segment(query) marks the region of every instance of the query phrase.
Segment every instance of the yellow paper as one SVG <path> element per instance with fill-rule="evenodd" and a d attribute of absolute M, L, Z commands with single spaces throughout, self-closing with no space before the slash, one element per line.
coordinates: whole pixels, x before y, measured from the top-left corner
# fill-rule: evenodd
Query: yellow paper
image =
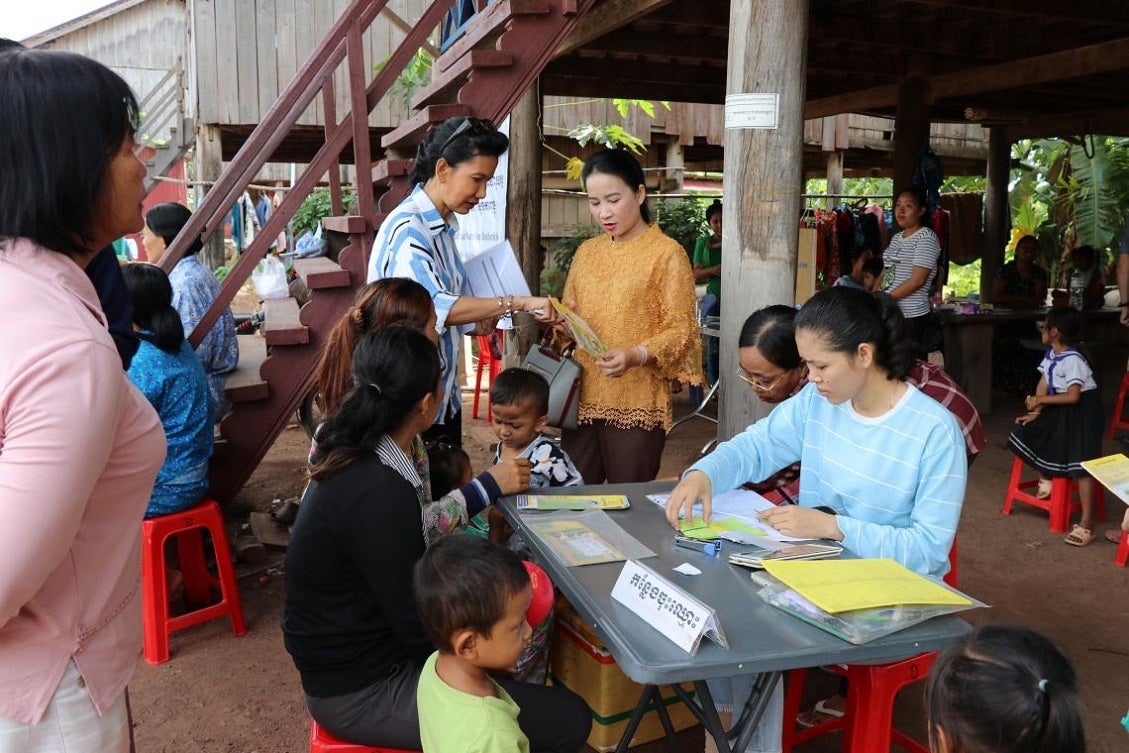
<path fill-rule="evenodd" d="M 1116 495 L 1124 502 L 1129 503 L 1129 459 L 1123 454 L 1117 454 L 1080 463 L 1097 481 Z"/>
<path fill-rule="evenodd" d="M 701 540 L 711 540 L 719 538 L 722 534 L 729 531 L 745 533 L 752 536 L 765 537 L 765 532 L 761 529 L 732 518 L 716 518 L 707 524 L 701 517 L 696 516 L 690 521 L 681 521 L 681 533 L 685 536 Z"/>
<path fill-rule="evenodd" d="M 516 507 L 520 510 L 582 510 L 587 509 L 620 510 L 629 508 L 630 504 L 627 496 L 620 494 L 586 495 L 526 494 L 518 496 Z"/>
<path fill-rule="evenodd" d="M 832 614 L 859 609 L 903 605 L 949 605 L 970 606 L 971 602 L 964 597 L 910 570 L 890 559 L 845 559 L 812 561 L 764 561 L 765 570 L 810 602 Z"/>
<path fill-rule="evenodd" d="M 559 315 L 563 318 L 578 346 L 594 356 L 604 353 L 608 348 L 587 322 L 582 318 L 555 298 L 550 297 L 550 302 Z"/>

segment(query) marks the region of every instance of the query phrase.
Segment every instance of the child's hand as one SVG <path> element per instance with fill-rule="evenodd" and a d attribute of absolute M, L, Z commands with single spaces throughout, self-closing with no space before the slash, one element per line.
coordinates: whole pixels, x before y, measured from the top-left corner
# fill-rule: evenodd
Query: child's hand
<path fill-rule="evenodd" d="M 1022 425 L 1026 425 L 1034 421 L 1039 415 L 1040 411 L 1033 411 L 1026 414 L 1021 415 L 1016 418 L 1016 424 Z"/>
<path fill-rule="evenodd" d="M 1025 405 L 1026 409 L 1030 412 L 1034 412 L 1038 405 L 1038 395 L 1028 395 L 1025 399 Z"/>

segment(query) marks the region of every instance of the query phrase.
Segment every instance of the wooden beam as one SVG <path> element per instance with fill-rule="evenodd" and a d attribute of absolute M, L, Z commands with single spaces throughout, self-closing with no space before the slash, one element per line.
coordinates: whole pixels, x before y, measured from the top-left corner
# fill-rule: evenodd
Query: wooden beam
<path fill-rule="evenodd" d="M 935 76 L 931 80 L 933 101 L 1009 89 L 1021 89 L 1031 85 L 1129 69 L 1129 37 L 1070 50 Z M 885 85 L 806 102 L 804 118 L 812 118 L 845 112 L 880 109 L 897 106 L 898 85 Z"/>
<path fill-rule="evenodd" d="M 609 33 L 618 30 L 668 4 L 673 0 L 607 0 L 583 16 L 558 50 L 557 56 L 568 54 Z"/>
<path fill-rule="evenodd" d="M 908 0 L 912 4 L 941 10 L 962 11 L 980 11 L 989 10 L 994 14 L 1012 19 L 1025 18 L 1036 20 L 1049 20 L 1076 23 L 1081 22 L 1101 27 L 1107 27 L 1112 19 L 1120 19 L 1124 17 L 1125 8 L 1123 0 L 1087 0 L 1081 3 L 1072 3 L 1059 0 L 992 0 L 991 4 L 980 0 Z"/>
<path fill-rule="evenodd" d="M 724 77 L 710 84 L 696 83 L 666 83 L 656 84 L 639 81 L 619 81 L 605 76 L 601 78 L 578 78 L 566 76 L 556 76 L 548 78 L 542 76 L 541 80 L 542 92 L 548 96 L 619 98 L 657 100 L 706 104 L 723 104 L 725 94 Z"/>
<path fill-rule="evenodd" d="M 1092 133 L 1129 136 L 1129 106 L 1085 111 L 1074 111 L 1046 116 L 1028 118 L 1025 122 L 1009 126 L 1009 132 L 1014 140 L 1029 138 L 1039 138 Z"/>
<path fill-rule="evenodd" d="M 584 46 L 584 53 L 612 53 L 638 55 L 656 59 L 714 61 L 720 66 L 725 66 L 725 57 L 724 52 L 727 41 L 724 37 L 717 37 L 698 33 L 694 34 L 674 33 L 668 30 L 658 33 L 649 33 L 632 30 L 622 30 L 614 34 L 606 35 L 590 42 Z"/>

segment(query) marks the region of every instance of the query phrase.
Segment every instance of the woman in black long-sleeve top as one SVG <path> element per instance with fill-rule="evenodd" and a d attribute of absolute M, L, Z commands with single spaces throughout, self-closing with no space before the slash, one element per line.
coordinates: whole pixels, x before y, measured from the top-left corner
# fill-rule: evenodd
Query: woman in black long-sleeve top
<path fill-rule="evenodd" d="M 308 486 L 295 523 L 286 557 L 286 605 L 283 620 L 285 644 L 299 670 L 311 715 L 332 734 L 359 744 L 420 750 L 415 687 L 424 661 L 433 650 L 416 614 L 411 587 L 413 567 L 425 551 L 420 509 L 427 501 L 425 487 L 405 451 L 414 436 L 430 426 L 442 399 L 438 349 L 422 333 L 405 327 L 391 327 L 368 334 L 357 345 L 353 359 L 354 390 L 319 433 Z M 510 682 L 502 683 L 521 709 L 519 723 L 530 741 L 531 751 L 574 752 L 585 742 L 591 717 L 583 701 L 565 689 Z"/>

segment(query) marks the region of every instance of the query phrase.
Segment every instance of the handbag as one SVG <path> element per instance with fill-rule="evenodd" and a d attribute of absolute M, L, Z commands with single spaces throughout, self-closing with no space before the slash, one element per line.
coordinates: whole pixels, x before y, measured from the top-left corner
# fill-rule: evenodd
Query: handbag
<path fill-rule="evenodd" d="M 534 344 L 521 362 L 521 367 L 541 375 L 549 383 L 548 425 L 564 429 L 577 429 L 578 410 L 580 399 L 581 366 L 574 358 L 556 351 L 548 345 Z"/>

